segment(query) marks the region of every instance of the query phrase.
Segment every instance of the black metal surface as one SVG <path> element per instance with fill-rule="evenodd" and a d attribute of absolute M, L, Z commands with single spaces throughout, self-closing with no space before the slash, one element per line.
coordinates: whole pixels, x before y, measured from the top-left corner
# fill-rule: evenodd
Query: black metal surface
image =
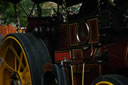
<path fill-rule="evenodd" d="M 29 34 L 11 34 L 7 36 L 12 36 L 16 38 L 17 40 L 18 38 L 18 40 L 24 49 L 24 50 L 26 54 L 30 69 L 32 82 L 32 85 L 41 85 L 41 80 L 42 70 L 42 66 L 46 63 L 51 63 L 51 60 L 46 46 L 40 39 L 36 39 L 33 35 L 28 33 Z"/>
<path fill-rule="evenodd" d="M 91 16 L 95 16 L 98 10 L 98 1 L 96 0 L 84 0 L 84 1 L 80 9 L 80 17 L 84 18 L 83 17 L 83 16 L 87 17 Z"/>
<path fill-rule="evenodd" d="M 35 18 L 28 18 L 28 20 L 29 24 L 28 24 L 26 32 L 30 32 L 34 34 L 36 37 L 40 37 L 46 44 L 50 53 L 50 54 L 52 57 L 53 62 L 55 58 L 54 57 L 54 53 L 53 49 L 55 48 L 57 33 L 56 29 L 57 23 L 55 23 L 54 18 L 50 17 L 43 17 L 41 18 L 37 17 Z"/>
<path fill-rule="evenodd" d="M 103 43 L 115 42 L 119 41 L 127 36 L 128 32 L 128 27 L 126 23 L 127 23 L 127 19 L 125 19 L 125 15 L 126 17 L 128 14 L 126 12 L 128 9 L 128 2 L 124 3 L 126 1 L 122 2 L 114 7 L 113 7 L 109 5 L 104 2 L 100 2 L 103 3 L 105 3 L 100 5 L 99 20 L 99 24 L 97 25 L 99 25 L 100 41 Z"/>

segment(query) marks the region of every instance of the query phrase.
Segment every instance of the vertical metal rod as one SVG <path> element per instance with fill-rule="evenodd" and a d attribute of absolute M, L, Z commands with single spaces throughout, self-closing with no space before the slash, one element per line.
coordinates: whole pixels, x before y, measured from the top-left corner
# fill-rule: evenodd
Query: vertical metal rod
<path fill-rule="evenodd" d="M 93 48 L 93 44 L 91 44 L 91 52 L 90 56 L 93 56 L 94 53 Z"/>
<path fill-rule="evenodd" d="M 71 73 L 72 81 L 72 85 L 74 85 L 74 79 L 73 70 L 73 66 L 71 64 Z"/>
<path fill-rule="evenodd" d="M 41 14 L 41 8 L 39 4 L 37 4 L 37 12 L 39 17 L 41 17 L 42 12 Z"/>
<path fill-rule="evenodd" d="M 85 63 L 83 63 L 83 67 L 82 78 L 82 85 L 84 85 L 84 79 L 85 67 Z"/>
<path fill-rule="evenodd" d="M 128 64 L 128 46 L 126 49 L 126 64 Z"/>

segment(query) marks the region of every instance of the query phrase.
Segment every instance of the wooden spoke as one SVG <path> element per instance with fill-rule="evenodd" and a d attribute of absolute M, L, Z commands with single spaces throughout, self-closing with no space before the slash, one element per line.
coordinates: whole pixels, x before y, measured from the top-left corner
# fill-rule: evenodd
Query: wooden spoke
<path fill-rule="evenodd" d="M 26 66 L 23 71 L 22 76 L 23 77 L 24 77 L 26 72 L 27 72 L 28 68 L 27 66 Z"/>
<path fill-rule="evenodd" d="M 25 81 L 24 85 L 31 85 L 33 83 L 30 81 L 26 82 Z"/>
<path fill-rule="evenodd" d="M 5 62 L 4 65 L 7 70 L 11 72 L 15 72 L 15 69 L 14 68 L 10 66 Z"/>
<path fill-rule="evenodd" d="M 18 60 L 19 62 L 20 60 L 20 58 L 15 49 L 11 46 L 10 48 L 12 52 L 13 52 L 15 56 Z"/>
<path fill-rule="evenodd" d="M 15 71 L 17 71 L 17 58 L 15 56 Z"/>
<path fill-rule="evenodd" d="M 22 66 L 24 69 L 24 65 L 22 64 L 23 54 L 24 53 L 21 53 L 20 58 L 18 69 L 19 72 Z"/>

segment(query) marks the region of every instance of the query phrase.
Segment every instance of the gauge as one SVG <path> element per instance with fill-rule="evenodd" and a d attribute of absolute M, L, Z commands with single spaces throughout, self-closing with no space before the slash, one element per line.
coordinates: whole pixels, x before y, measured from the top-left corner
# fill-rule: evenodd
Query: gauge
<path fill-rule="evenodd" d="M 76 32 L 77 41 L 80 43 L 78 44 L 84 44 L 88 42 L 89 38 L 89 27 L 87 23 L 79 23 L 77 26 L 77 32 L 76 30 L 77 34 Z"/>

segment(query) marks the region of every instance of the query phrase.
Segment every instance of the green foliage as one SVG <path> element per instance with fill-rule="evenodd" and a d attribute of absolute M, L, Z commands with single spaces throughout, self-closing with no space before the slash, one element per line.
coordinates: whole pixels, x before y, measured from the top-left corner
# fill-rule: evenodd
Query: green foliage
<path fill-rule="evenodd" d="M 1 18 L 3 24 L 9 24 L 15 21 L 14 19 L 15 15 L 14 17 L 14 12 L 13 5 L 11 3 L 5 2 L 1 2 L 0 6 L 0 10 Z M 10 21 L 11 21 L 11 22 L 10 23 Z"/>
<path fill-rule="evenodd" d="M 11 2 L 0 1 L 0 19 L 2 22 L 2 24 L 16 24 L 17 23 L 15 11 L 14 6 L 14 4 L 10 3 Z M 21 27 L 22 26 L 26 26 L 27 24 L 27 17 L 23 9 L 22 9 L 20 4 L 17 4 L 18 10 L 18 17 L 20 20 Z M 32 8 L 33 3 L 29 0 L 23 0 L 20 2 L 28 14 L 30 13 L 30 8 Z"/>
<path fill-rule="evenodd" d="M 23 0 L 21 2 L 20 1 L 21 5 L 19 4 L 18 7 L 19 5 L 18 10 L 18 15 L 20 19 L 20 22 L 21 26 L 26 26 L 27 24 L 27 17 L 26 12 L 29 16 L 32 6 L 33 6 L 33 2 L 32 4 L 31 0 Z M 24 10 L 22 9 L 23 6 Z M 26 13 L 24 11 L 25 9 Z M 22 7 L 20 6 L 22 5 Z"/>

